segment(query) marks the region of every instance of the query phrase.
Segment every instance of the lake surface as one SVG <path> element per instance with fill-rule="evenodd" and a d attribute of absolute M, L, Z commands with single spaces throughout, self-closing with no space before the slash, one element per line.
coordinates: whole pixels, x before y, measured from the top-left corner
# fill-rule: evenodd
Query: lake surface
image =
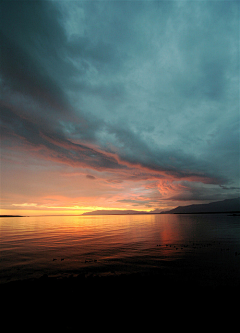
<path fill-rule="evenodd" d="M 196 279 L 200 285 L 240 285 L 240 217 L 229 216 L 225 214 L 190 214 L 188 215 L 128 215 L 96 216 L 57 216 L 17 217 L 0 218 L 0 283 L 31 278 L 38 278 L 46 274 L 50 277 L 85 276 L 93 276 L 116 275 L 137 273 L 144 274 L 155 273 L 170 277 L 181 275 L 186 281 Z"/>

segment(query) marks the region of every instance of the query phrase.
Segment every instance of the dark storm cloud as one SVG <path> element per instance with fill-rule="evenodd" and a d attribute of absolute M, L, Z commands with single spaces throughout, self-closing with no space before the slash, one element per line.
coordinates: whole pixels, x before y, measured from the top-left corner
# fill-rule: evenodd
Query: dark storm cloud
<path fill-rule="evenodd" d="M 183 151 L 180 147 L 177 149 L 173 147 L 164 148 L 154 147 L 150 149 L 146 142 L 141 137 L 141 135 L 137 135 L 131 132 L 126 123 L 124 127 L 119 126 L 111 129 L 117 139 L 117 141 L 121 147 L 118 151 L 118 154 L 121 159 L 127 161 L 133 165 L 141 165 L 144 169 L 144 167 L 154 171 L 163 171 L 167 174 L 177 178 L 194 177 L 200 177 L 204 182 L 204 177 L 208 178 L 208 181 L 216 182 L 215 176 L 207 169 L 208 165 L 195 157 L 190 155 Z M 205 171 L 203 175 L 200 170 Z"/>
<path fill-rule="evenodd" d="M 1 50 L 1 72 L 3 97 L 4 101 L 1 106 L 1 114 L 2 134 L 13 135 L 25 140 L 31 144 L 46 147 L 51 155 L 51 151 L 59 160 L 71 162 L 83 162 L 93 167 L 105 167 L 116 168 L 117 162 L 110 158 L 85 146 L 72 144 L 72 152 L 61 145 L 55 144 L 51 138 L 58 142 L 70 144 L 64 134 L 65 127 L 59 125 L 59 120 L 65 119 L 65 112 L 67 116 L 72 113 L 70 104 L 63 89 L 65 82 L 74 72 L 70 62 L 64 61 L 64 56 L 67 51 L 67 39 L 59 22 L 61 17 L 60 13 L 51 2 L 30 1 L 20 1 L 11 3 L 7 2 L 1 2 L 1 32 L 0 36 Z M 86 138 L 95 126 L 87 127 L 88 123 L 80 118 L 79 128 L 83 120 L 82 132 L 86 132 Z M 18 103 L 24 95 L 26 106 L 21 108 Z M 15 105 L 11 108 L 10 103 Z"/>
<path fill-rule="evenodd" d="M 177 201 L 187 201 L 191 200 L 198 201 L 225 200 L 223 199 L 227 196 L 229 198 L 234 198 L 238 196 L 239 194 L 239 187 L 231 187 L 231 189 L 224 186 L 219 185 L 215 184 L 216 185 L 209 184 L 208 186 L 204 186 L 200 183 L 193 183 L 186 181 L 181 181 L 183 182 L 178 182 L 182 189 L 181 191 L 182 192 L 175 195 L 169 197 L 168 200 Z M 227 190 L 230 190 L 231 193 L 227 193 Z"/>
<path fill-rule="evenodd" d="M 18 92 L 31 95 L 35 99 L 42 102 L 45 101 L 52 106 L 52 112 L 56 111 L 56 107 L 59 112 L 67 103 L 66 97 L 60 83 L 56 79 L 53 74 L 57 76 L 65 70 L 71 72 L 71 67 L 62 61 L 59 52 L 65 45 L 65 37 L 62 29 L 57 19 L 59 14 L 49 2 L 33 1 L 3 1 L 1 4 L 1 31 L 0 35 L 1 51 L 1 75 L 3 80 L 3 84 Z"/>
<path fill-rule="evenodd" d="M 0 27 L 1 61 L 0 83 L 1 89 L 1 128 L 2 136 L 26 142 L 36 147 L 43 147 L 43 155 L 72 165 L 79 164 L 98 169 L 124 169 L 128 167 L 137 167 L 182 179 L 201 179 L 204 184 L 228 183 L 229 188 L 238 187 L 239 175 L 239 159 L 238 60 L 238 24 L 239 2 L 164 2 L 160 1 L 98 2 L 2 1 Z M 198 187 L 188 192 L 197 197 Z"/>
<path fill-rule="evenodd" d="M 29 120 L 22 118 L 10 109 L 3 106 L 1 108 L 1 114 L 2 130 L 1 135 L 3 139 L 11 137 L 13 135 L 17 138 L 27 142 L 34 147 L 38 147 L 41 149 L 40 153 L 47 158 L 74 166 L 91 167 L 98 170 L 113 169 L 117 168 L 119 169 L 123 168 L 118 164 L 117 160 L 110 156 L 88 147 L 84 145 L 72 143 L 61 132 L 53 131 L 53 128 L 49 133 L 48 129 L 43 126 L 39 126 Z"/>

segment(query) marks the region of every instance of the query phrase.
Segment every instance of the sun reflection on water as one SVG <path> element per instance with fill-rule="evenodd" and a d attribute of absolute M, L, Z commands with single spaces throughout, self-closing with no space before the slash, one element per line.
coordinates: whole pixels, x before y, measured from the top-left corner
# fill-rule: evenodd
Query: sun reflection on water
<path fill-rule="evenodd" d="M 233 256 L 240 251 L 236 244 L 239 244 L 239 229 L 238 224 L 227 225 L 226 217 L 220 216 L 210 217 L 183 215 L 123 215 L 101 216 L 48 216 L 20 218 L 0 218 L 1 266 L 0 280 L 23 278 L 45 274 L 52 276 L 68 274 L 114 274 L 128 272 L 137 272 L 152 269 L 161 269 L 166 262 L 175 262 L 189 258 L 195 259 L 200 255 L 207 259 L 214 255 L 214 260 L 223 260 L 228 254 Z M 230 241 L 235 244 L 235 248 L 228 251 L 229 246 L 223 244 Z"/>

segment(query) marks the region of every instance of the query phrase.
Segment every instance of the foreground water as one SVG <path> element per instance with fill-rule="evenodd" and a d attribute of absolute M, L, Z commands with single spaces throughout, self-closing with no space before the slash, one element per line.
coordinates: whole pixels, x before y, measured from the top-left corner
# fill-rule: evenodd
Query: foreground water
<path fill-rule="evenodd" d="M 46 275 L 53 277 L 80 276 L 96 276 L 130 274 L 134 273 L 147 274 L 161 274 L 165 276 L 180 276 L 186 280 L 195 279 L 201 284 L 210 285 L 240 285 L 240 217 L 229 216 L 225 214 L 211 214 L 193 215 L 143 215 L 99 216 L 63 216 L 15 217 L 0 218 L 0 283 L 16 280 L 36 278 Z"/>

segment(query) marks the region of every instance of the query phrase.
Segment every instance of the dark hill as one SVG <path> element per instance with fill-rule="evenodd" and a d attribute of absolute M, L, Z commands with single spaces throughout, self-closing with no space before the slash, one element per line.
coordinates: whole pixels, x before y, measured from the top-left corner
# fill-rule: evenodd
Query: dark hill
<path fill-rule="evenodd" d="M 86 212 L 81 215 L 129 215 L 127 214 L 131 215 L 144 214 L 148 214 L 148 213 L 143 211 L 125 210 L 95 210 L 97 211 L 87 212 Z"/>
<path fill-rule="evenodd" d="M 238 198 L 232 199 L 228 199 L 221 201 L 213 202 L 206 204 L 199 204 L 184 206 L 180 206 L 176 208 L 169 211 L 163 213 L 176 214 L 180 214 L 201 213 L 221 213 L 236 212 L 240 212 L 240 197 Z"/>

